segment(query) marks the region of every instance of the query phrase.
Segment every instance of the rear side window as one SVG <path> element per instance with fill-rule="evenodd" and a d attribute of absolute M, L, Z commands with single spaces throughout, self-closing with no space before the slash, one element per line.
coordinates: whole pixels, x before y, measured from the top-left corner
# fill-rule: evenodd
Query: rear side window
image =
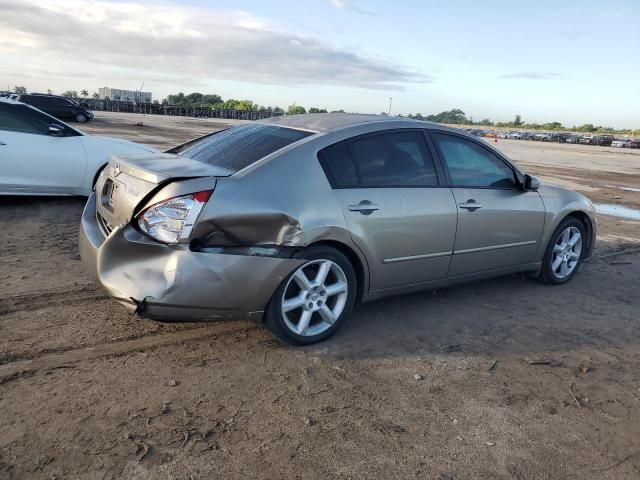
<path fill-rule="evenodd" d="M 349 146 L 348 142 L 342 142 L 326 148 L 320 153 L 321 163 L 330 182 L 334 188 L 347 188 L 352 187 L 357 188 L 359 185 L 358 177 Z"/>
<path fill-rule="evenodd" d="M 231 128 L 195 140 L 169 150 L 168 153 L 173 153 L 205 163 L 221 167 L 236 172 L 254 163 L 260 159 L 282 148 L 311 135 L 313 133 L 287 128 L 262 124 L 250 124 Z"/>
<path fill-rule="evenodd" d="M 422 133 L 418 131 L 405 131 L 370 135 L 344 142 L 325 148 L 320 154 L 321 163 L 333 188 L 395 187 L 438 186 L 438 180 L 434 162 Z"/>

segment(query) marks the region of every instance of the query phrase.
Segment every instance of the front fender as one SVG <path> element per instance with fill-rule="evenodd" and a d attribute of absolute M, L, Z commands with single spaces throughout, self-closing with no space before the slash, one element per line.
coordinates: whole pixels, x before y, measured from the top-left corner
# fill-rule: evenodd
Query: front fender
<path fill-rule="evenodd" d="M 556 195 L 542 195 L 543 200 L 546 212 L 545 217 L 545 226 L 538 253 L 538 258 L 542 260 L 551 237 L 562 221 L 570 215 L 577 214 L 588 220 L 590 228 L 590 234 L 587 247 L 587 257 L 591 256 L 595 245 L 597 230 L 596 212 L 594 206 L 587 198 L 582 195 L 572 191 L 561 189 L 563 191 Z"/>

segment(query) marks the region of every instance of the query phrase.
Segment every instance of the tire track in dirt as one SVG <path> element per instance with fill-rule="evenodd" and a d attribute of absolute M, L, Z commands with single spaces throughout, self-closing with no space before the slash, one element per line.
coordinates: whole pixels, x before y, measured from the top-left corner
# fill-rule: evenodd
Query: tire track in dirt
<path fill-rule="evenodd" d="M 210 324 L 205 327 L 197 327 L 165 334 L 147 335 L 130 340 L 119 341 L 100 344 L 94 346 L 77 348 L 40 355 L 31 359 L 23 359 L 6 363 L 0 366 L 0 385 L 23 376 L 30 375 L 39 370 L 44 369 L 51 370 L 59 368 L 66 368 L 70 365 L 80 362 L 84 362 L 105 357 L 115 357 L 163 346 L 173 345 L 210 338 L 217 338 L 221 336 L 230 336 L 241 331 L 248 331 L 246 325 L 241 322 L 229 322 L 223 330 L 212 328 L 216 324 Z M 257 331 L 259 325 L 248 329 Z"/>
<path fill-rule="evenodd" d="M 80 288 L 72 289 L 67 288 L 56 290 L 50 290 L 10 296 L 6 297 L 0 297 L 0 315 L 5 315 L 19 311 L 31 311 L 49 307 L 74 303 L 80 303 L 103 300 L 108 300 L 108 296 L 103 293 L 95 285 L 88 285 Z"/>

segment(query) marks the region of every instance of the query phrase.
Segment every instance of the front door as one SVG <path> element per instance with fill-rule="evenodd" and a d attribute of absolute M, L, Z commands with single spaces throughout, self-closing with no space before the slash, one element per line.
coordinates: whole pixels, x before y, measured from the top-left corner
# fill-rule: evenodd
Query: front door
<path fill-rule="evenodd" d="M 49 124 L 53 119 L 25 105 L 16 103 L 2 102 L 0 106 L 0 190 L 6 193 L 31 193 L 64 194 L 72 193 L 82 186 L 86 171 L 86 155 L 79 136 L 75 135 L 60 137 L 47 135 Z"/>
<path fill-rule="evenodd" d="M 520 186 L 513 167 L 487 147 L 480 143 L 456 134 L 432 132 L 431 136 L 446 169 L 458 210 L 458 226 L 449 276 L 455 276 L 482 272 L 531 263 L 535 262 L 544 225 L 545 208 L 538 192 L 525 192 Z"/>
<path fill-rule="evenodd" d="M 457 216 L 455 201 L 451 189 L 442 185 L 423 133 L 418 130 L 398 131 L 379 134 L 370 134 L 337 144 L 321 152 L 323 166 L 332 180 L 335 195 L 340 203 L 354 242 L 365 254 L 371 271 L 370 286 L 371 291 L 424 282 L 446 277 L 451 257 L 455 235 Z"/>

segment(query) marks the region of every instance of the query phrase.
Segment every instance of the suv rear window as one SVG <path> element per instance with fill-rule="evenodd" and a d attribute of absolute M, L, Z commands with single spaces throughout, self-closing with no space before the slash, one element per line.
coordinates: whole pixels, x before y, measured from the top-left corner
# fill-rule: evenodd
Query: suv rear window
<path fill-rule="evenodd" d="M 309 136 L 314 133 L 264 124 L 250 124 L 231 128 L 194 140 L 168 150 L 167 153 L 173 153 L 205 163 L 221 167 L 236 172 L 254 163 L 260 159 L 280 149 Z"/>

